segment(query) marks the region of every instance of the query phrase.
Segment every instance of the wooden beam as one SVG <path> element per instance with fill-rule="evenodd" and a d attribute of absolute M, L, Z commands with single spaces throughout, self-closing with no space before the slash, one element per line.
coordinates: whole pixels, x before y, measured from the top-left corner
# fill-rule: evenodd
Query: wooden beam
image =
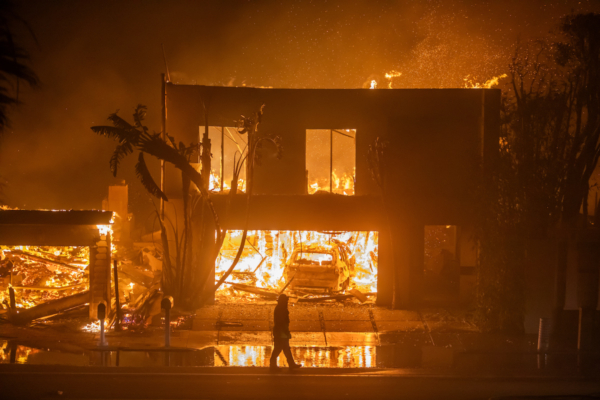
<path fill-rule="evenodd" d="M 11 310 L 10 317 L 11 321 L 16 324 L 23 324 L 39 318 L 58 313 L 64 310 L 84 304 L 88 303 L 90 300 L 90 291 L 86 291 L 70 296 L 64 297 L 60 299 L 50 301 L 28 309 L 23 309 Z"/>
<path fill-rule="evenodd" d="M 26 225 L 22 224 L 0 224 L 0 244 L 7 246 L 29 245 L 34 246 L 89 246 L 94 244 L 99 238 L 99 233 L 96 226 L 30 224 Z"/>

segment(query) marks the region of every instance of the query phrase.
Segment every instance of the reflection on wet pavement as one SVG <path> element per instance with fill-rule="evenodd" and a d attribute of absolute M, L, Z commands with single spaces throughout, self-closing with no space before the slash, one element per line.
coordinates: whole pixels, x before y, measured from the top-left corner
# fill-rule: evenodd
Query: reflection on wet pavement
<path fill-rule="evenodd" d="M 378 346 L 292 346 L 292 352 L 295 360 L 310 368 L 384 368 L 405 369 L 416 368 L 452 371 L 458 373 L 505 373 L 512 374 L 525 373 L 557 373 L 575 375 L 588 372 L 600 372 L 600 364 L 597 357 L 585 360 L 576 354 L 550 354 L 540 355 L 533 353 L 479 353 L 458 351 L 450 347 L 423 346 L 393 344 Z M 125 367 L 234 367 L 268 367 L 272 347 L 261 345 L 216 345 L 190 351 L 165 351 L 160 349 L 142 350 L 121 349 L 117 350 L 95 350 L 63 351 L 30 347 L 12 341 L 0 340 L 0 364 L 18 364 L 47 365 Z M 283 353 L 279 359 L 279 366 L 287 367 Z"/>
<path fill-rule="evenodd" d="M 292 347 L 292 353 L 296 362 L 300 362 L 306 367 L 351 368 L 369 368 L 376 367 L 375 358 L 376 347 L 372 346 L 351 346 L 329 347 L 302 346 L 300 347 Z M 271 346 L 265 346 L 223 345 L 225 346 L 214 346 L 215 356 L 214 366 L 254 366 L 265 367 L 269 366 L 269 361 L 271 354 Z M 279 356 L 278 365 L 282 367 L 288 367 L 287 362 L 283 354 Z"/>
<path fill-rule="evenodd" d="M 0 363 L 73 365 L 80 366 L 88 365 L 141 367 L 158 366 L 220 366 L 265 367 L 269 366 L 272 346 L 227 345 L 210 346 L 194 351 L 174 351 L 168 352 L 157 350 L 144 351 L 138 350 L 114 350 L 110 351 L 88 350 L 82 350 L 78 352 L 67 352 L 55 350 L 33 348 L 8 341 L 0 341 Z M 307 367 L 351 368 L 369 368 L 376 367 L 376 346 L 356 346 L 322 347 L 300 346 L 291 348 L 296 361 Z M 283 353 L 279 359 L 279 365 L 283 367 L 288 366 Z"/>

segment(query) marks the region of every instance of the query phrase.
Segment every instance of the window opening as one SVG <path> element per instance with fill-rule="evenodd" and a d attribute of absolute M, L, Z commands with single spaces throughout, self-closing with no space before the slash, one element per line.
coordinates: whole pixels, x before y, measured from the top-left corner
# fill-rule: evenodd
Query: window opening
<path fill-rule="evenodd" d="M 355 147 L 356 129 L 307 129 L 306 134 L 306 163 L 307 187 L 309 195 L 319 192 L 326 192 L 345 195 L 355 195 Z"/>
<path fill-rule="evenodd" d="M 209 190 L 216 192 L 228 192 L 231 187 L 231 182 L 233 178 L 233 172 L 234 164 L 246 150 L 247 140 L 244 135 L 240 135 L 235 127 L 213 126 L 209 126 L 209 138 L 211 141 L 211 172 L 210 176 Z M 242 167 L 238 181 L 238 190 L 245 191 L 246 177 L 246 169 Z M 205 130 L 204 126 L 199 126 L 199 139 L 200 141 Z"/>

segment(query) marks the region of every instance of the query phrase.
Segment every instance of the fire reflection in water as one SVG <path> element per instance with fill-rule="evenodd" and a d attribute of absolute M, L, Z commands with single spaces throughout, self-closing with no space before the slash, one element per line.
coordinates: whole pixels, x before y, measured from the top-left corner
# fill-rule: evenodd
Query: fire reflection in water
<path fill-rule="evenodd" d="M 291 348 L 295 361 L 301 363 L 304 367 L 347 368 L 371 368 L 376 367 L 376 346 L 349 346 L 329 347 L 301 346 Z M 268 367 L 272 349 L 271 346 L 220 345 L 222 346 L 214 346 L 214 366 L 245 366 Z M 281 367 L 287 367 L 288 365 L 282 352 L 277 363 Z"/>

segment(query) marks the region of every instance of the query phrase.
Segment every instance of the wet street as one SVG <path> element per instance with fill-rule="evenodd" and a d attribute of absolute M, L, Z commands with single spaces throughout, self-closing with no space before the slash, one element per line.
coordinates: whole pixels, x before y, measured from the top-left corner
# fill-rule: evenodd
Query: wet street
<path fill-rule="evenodd" d="M 189 328 L 171 332 L 171 349 L 164 349 L 164 332 L 159 326 L 142 332 L 107 332 L 107 346 L 100 348 L 98 334 L 41 325 L 29 328 L 20 328 L 3 325 L 0 340 L 0 384 L 9 398 L 133 398 L 266 399 L 274 398 L 357 399 L 483 399 L 529 395 L 572 395 L 600 393 L 600 357 L 596 354 L 579 354 L 572 348 L 538 355 L 536 348 L 536 338 L 532 335 L 496 335 L 479 333 L 460 315 L 447 310 L 393 311 L 377 309 L 330 307 L 292 307 L 293 335 L 291 348 L 295 361 L 304 366 L 292 374 L 285 367 L 277 374 L 270 374 L 267 368 L 272 349 L 270 314 L 265 306 L 202 308 Z M 279 366 L 288 366 L 281 356 Z"/>
<path fill-rule="evenodd" d="M 267 367 L 272 346 L 258 345 L 224 344 L 196 349 L 150 349 L 100 348 L 71 351 L 30 347 L 11 341 L 0 341 L 0 384 L 7 399 L 46 398 L 190 399 L 278 399 L 283 397 L 293 399 L 486 399 L 509 396 L 588 395 L 600 393 L 600 371 L 597 357 L 583 357 L 572 353 L 539 355 L 531 352 L 496 353 L 492 352 L 458 352 L 449 347 L 437 347 L 426 344 L 417 345 L 414 340 L 401 343 L 375 346 L 293 346 L 292 351 L 296 360 L 305 367 L 293 373 L 284 368 L 274 375 Z"/>
<path fill-rule="evenodd" d="M 600 373 L 600 362 L 597 356 L 585 356 L 569 353 L 538 354 L 533 352 L 498 353 L 478 351 L 464 352 L 451 347 L 438 347 L 413 340 L 412 341 L 383 345 L 354 345 L 320 346 L 312 345 L 292 346 L 293 358 L 312 373 L 322 369 L 358 370 L 362 371 L 400 369 L 416 374 L 429 373 L 440 373 L 457 375 L 550 376 L 554 375 L 575 376 Z M 114 347 L 83 349 L 73 348 L 69 350 L 27 346 L 14 341 L 0 340 L 0 365 L 57 365 L 71 367 L 86 367 L 90 366 L 127 368 L 150 367 L 216 367 L 220 369 L 227 367 L 268 367 L 272 345 L 224 344 L 194 349 L 174 348 L 168 351 L 163 348 L 118 348 Z M 280 357 L 279 362 L 280 367 L 288 367 L 284 357 Z"/>
<path fill-rule="evenodd" d="M 339 375 L 324 370 L 317 374 L 307 370 L 292 374 L 286 373 L 271 375 L 263 368 L 239 370 L 232 369 L 192 370 L 185 368 L 169 372 L 144 369 L 92 369 L 55 368 L 31 368 L 0 372 L 0 384 L 7 399 L 32 398 L 59 398 L 176 399 L 284 399 L 459 399 L 463 400 L 496 398 L 508 396 L 576 395 L 600 393 L 600 382 L 596 379 L 575 378 L 565 379 L 534 377 L 509 378 L 503 377 L 451 377 L 436 375 L 405 375 L 399 370 L 368 373 L 345 371 Z"/>

